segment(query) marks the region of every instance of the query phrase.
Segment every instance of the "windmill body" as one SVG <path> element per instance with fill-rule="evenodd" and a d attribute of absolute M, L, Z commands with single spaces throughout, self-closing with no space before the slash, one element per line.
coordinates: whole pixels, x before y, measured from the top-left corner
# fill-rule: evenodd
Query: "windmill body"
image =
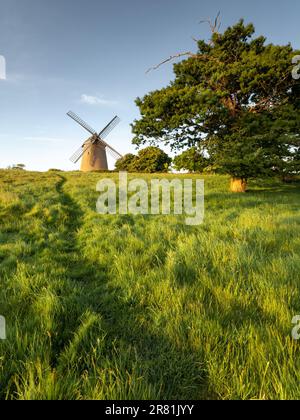
<path fill-rule="evenodd" d="M 81 172 L 89 172 L 103 170 L 108 170 L 108 166 L 106 150 L 105 146 L 98 142 L 93 143 L 93 136 L 84 143 L 83 147 L 87 148 L 86 152 L 83 154 L 81 162 Z"/>
<path fill-rule="evenodd" d="M 123 156 L 119 153 L 107 143 L 103 140 L 115 127 L 119 123 L 120 119 L 116 116 L 99 134 L 79 117 L 71 111 L 66 114 L 88 131 L 92 135 L 73 155 L 70 160 L 74 163 L 77 163 L 82 157 L 81 167 L 81 171 L 85 172 L 89 172 L 103 170 L 108 170 L 107 156 L 106 152 L 108 151 L 115 159 L 119 159 Z"/>

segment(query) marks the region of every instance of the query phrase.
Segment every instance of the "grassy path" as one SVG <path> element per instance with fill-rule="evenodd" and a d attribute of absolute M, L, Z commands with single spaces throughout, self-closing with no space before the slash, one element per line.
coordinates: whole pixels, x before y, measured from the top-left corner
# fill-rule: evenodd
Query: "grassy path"
<path fill-rule="evenodd" d="M 65 190 L 65 178 L 59 177 L 46 190 L 45 196 L 40 195 L 38 204 L 21 216 L 27 218 L 30 214 L 32 226 L 22 225 L 18 233 L 27 245 L 29 240 L 33 249 L 29 258 L 17 264 L 17 269 L 11 278 L 5 273 L 9 286 L 7 300 L 13 295 L 18 295 L 10 306 L 13 316 L 8 318 L 9 336 L 15 339 L 0 344 L 4 349 L 5 356 L 2 360 L 2 396 L 28 399 L 40 398 L 159 398 L 172 391 L 175 382 L 185 379 L 185 388 L 190 389 L 190 362 L 194 357 L 188 352 L 183 352 L 165 338 L 163 332 L 152 334 L 135 320 L 144 316 L 144 308 L 133 302 L 127 303 L 122 294 L 122 289 L 110 283 L 107 264 L 85 257 L 84 244 L 76 238 L 83 221 L 83 211 Z M 187 368 L 178 372 L 176 362 Z M 143 378 L 144 370 L 149 378 L 149 383 Z M 175 362 L 170 356 L 173 352 L 176 357 Z M 16 304 L 19 312 L 13 311 Z"/>
<path fill-rule="evenodd" d="M 75 399 L 238 398 L 298 398 L 299 344 L 290 338 L 292 316 L 300 312 L 299 243 L 300 232 L 299 187 L 274 185 L 264 191 L 256 184 L 249 195 L 237 196 L 225 193 L 226 179 L 215 177 L 207 178 L 206 217 L 205 224 L 196 228 L 186 227 L 178 217 L 100 216 L 94 212 L 96 199 L 95 186 L 99 175 L 63 174 L 23 174 L 13 178 L 9 172 L 0 172 L 0 313 L 6 316 L 8 327 L 8 339 L 0 343 L 0 397 L 23 399 Z"/>

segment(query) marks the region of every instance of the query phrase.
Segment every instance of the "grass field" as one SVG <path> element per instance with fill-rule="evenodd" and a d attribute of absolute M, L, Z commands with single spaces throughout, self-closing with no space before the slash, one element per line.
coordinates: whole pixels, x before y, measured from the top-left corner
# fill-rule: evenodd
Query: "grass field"
<path fill-rule="evenodd" d="M 185 225 L 182 216 L 102 216 L 95 213 L 95 205 L 98 194 L 95 190 L 97 181 L 104 175 L 72 173 L 43 173 L 0 171 L 0 314 L 6 317 L 8 338 L 0 343 L 0 399 L 299 399 L 300 343 L 291 339 L 292 317 L 300 313 L 300 184 L 286 185 L 273 181 L 251 183 L 248 194 L 236 195 L 227 192 L 228 181 L 226 177 L 206 176 L 205 224 L 194 227 Z"/>

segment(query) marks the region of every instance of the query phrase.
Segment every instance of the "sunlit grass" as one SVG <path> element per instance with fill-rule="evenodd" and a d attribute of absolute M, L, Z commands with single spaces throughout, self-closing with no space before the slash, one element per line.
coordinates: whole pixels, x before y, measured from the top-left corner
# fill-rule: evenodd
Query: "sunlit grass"
<path fill-rule="evenodd" d="M 24 172 L 0 171 L 0 314 L 6 317 L 8 336 L 6 341 L 0 341 L 0 397 L 10 399 L 286 399 L 299 398 L 298 374 L 300 366 L 299 343 L 291 339 L 292 317 L 300 312 L 300 188 L 298 184 L 285 185 L 278 181 L 260 181 L 250 184 L 250 193 L 237 195 L 228 192 L 227 177 L 206 176 L 205 222 L 198 227 L 186 226 L 182 216 L 134 216 L 130 215 L 102 216 L 94 212 L 97 198 L 96 183 L 105 174 L 55 173 L 40 174 Z"/>

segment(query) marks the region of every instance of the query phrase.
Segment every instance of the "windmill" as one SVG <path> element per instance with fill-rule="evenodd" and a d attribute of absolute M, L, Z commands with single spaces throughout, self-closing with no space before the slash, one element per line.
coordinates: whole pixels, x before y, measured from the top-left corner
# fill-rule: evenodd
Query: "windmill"
<path fill-rule="evenodd" d="M 110 153 L 114 159 L 118 159 L 122 157 L 118 152 L 107 143 L 104 140 L 117 125 L 120 121 L 119 117 L 115 116 L 112 120 L 99 134 L 83 120 L 70 110 L 67 115 L 89 132 L 92 136 L 86 140 L 86 141 L 73 155 L 70 159 L 73 163 L 77 163 L 82 157 L 81 167 L 81 171 L 85 172 L 89 172 L 97 170 L 108 170 L 107 156 L 106 151 Z"/>

